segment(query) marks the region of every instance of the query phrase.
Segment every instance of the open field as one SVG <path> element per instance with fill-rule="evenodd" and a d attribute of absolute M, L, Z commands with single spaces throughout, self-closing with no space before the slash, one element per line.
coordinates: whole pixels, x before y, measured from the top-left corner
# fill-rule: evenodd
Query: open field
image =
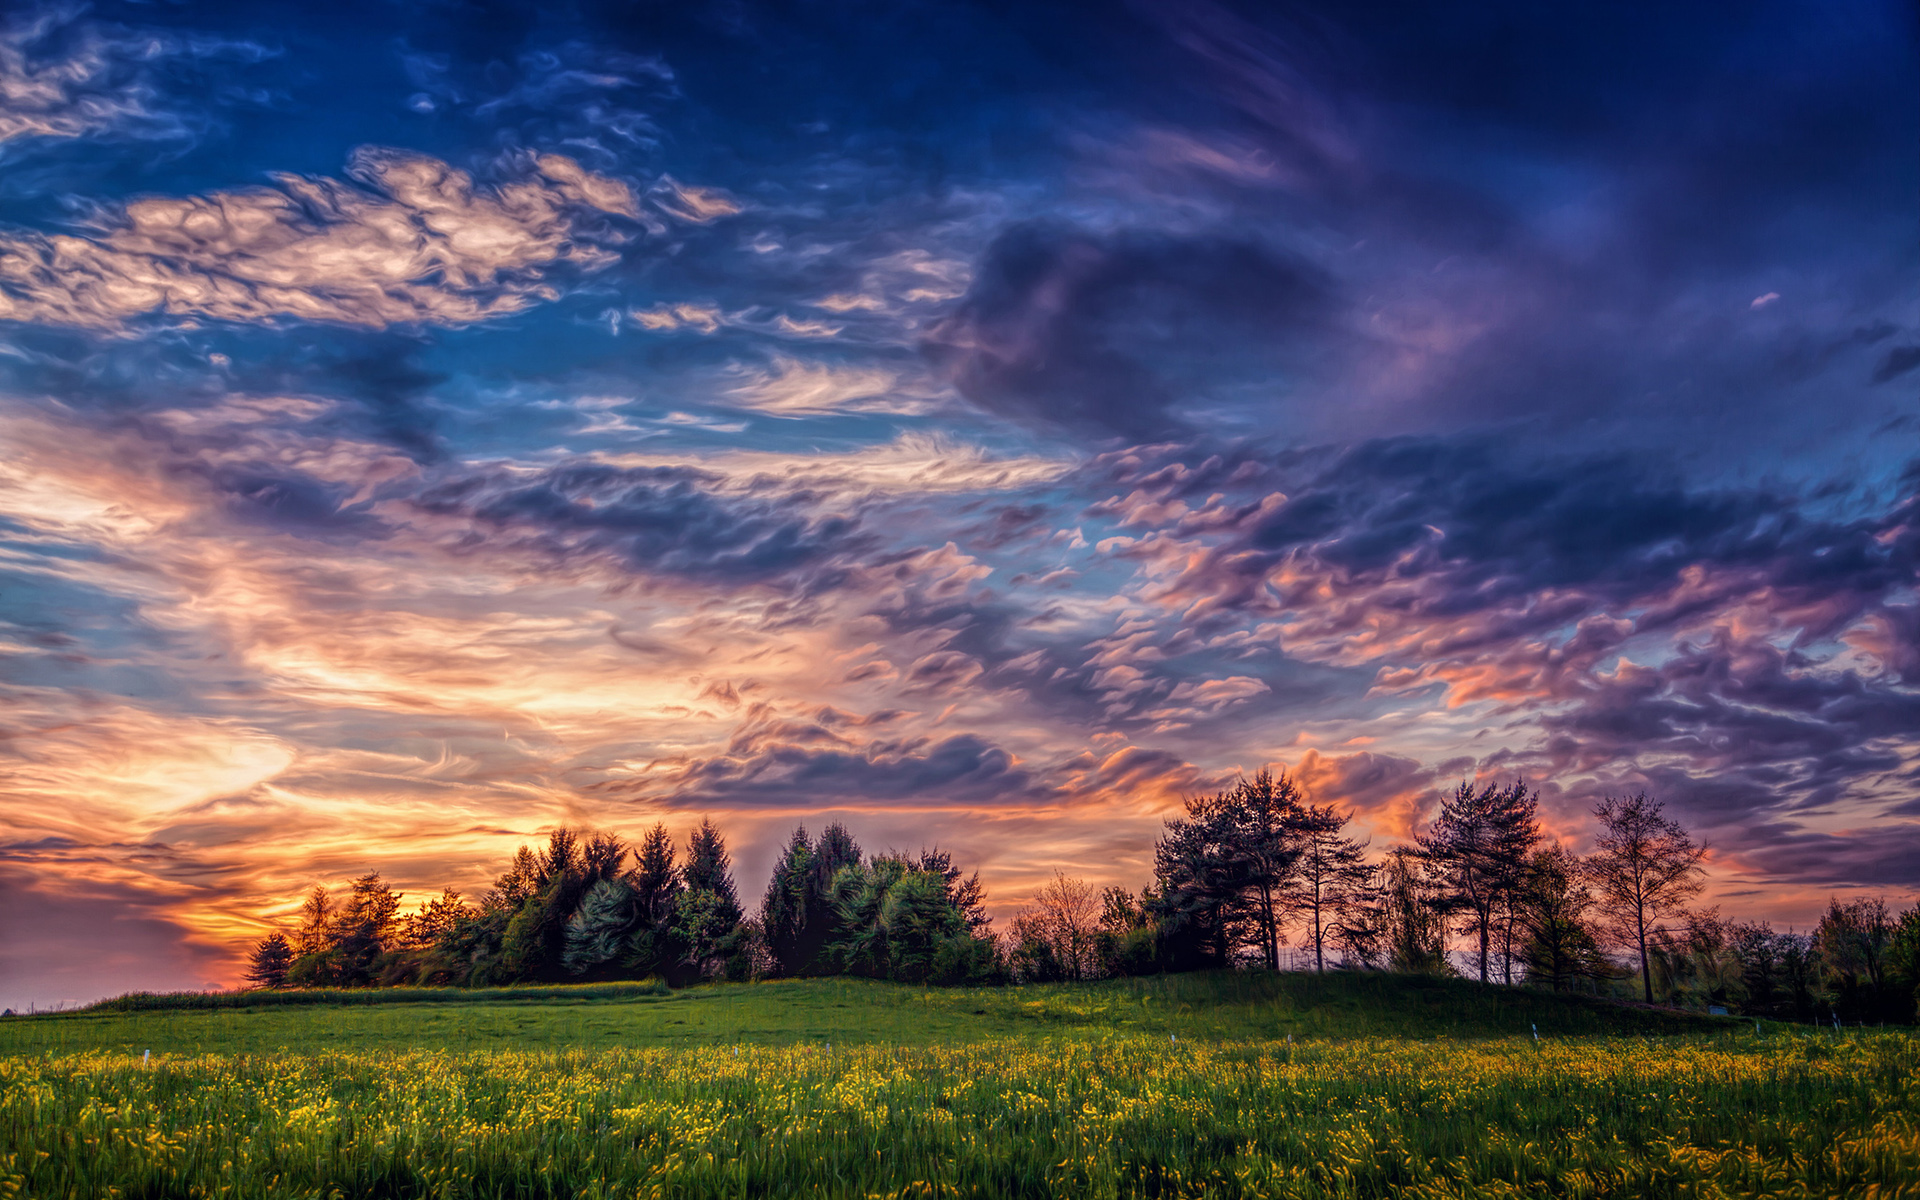
<path fill-rule="evenodd" d="M 1920 1195 L 1920 1042 L 1905 1033 L 1821 1034 L 1642 1013 L 1452 983 L 1218 975 L 1059 988 L 932 992 L 839 980 L 690 990 L 670 997 L 84 1014 L 0 1022 L 0 1195 L 61 1196 L 1115 1196 Z"/>
<path fill-rule="evenodd" d="M 749 1043 L 923 1044 L 1127 1033 L 1233 1041 L 1383 1037 L 1421 1038 L 1523 1035 L 1673 1034 L 1744 1028 L 1751 1024 L 1424 977 L 1247 973 L 1232 972 L 1014 988 L 917 989 L 860 979 L 840 978 L 699 987 L 673 992 L 647 985 L 333 993 L 351 1003 L 314 1006 L 312 992 L 137 998 L 75 1013 L 0 1021 L 0 1054 L 107 1049 L 183 1054 L 366 1049 L 583 1049 Z M 252 1000 L 251 1007 L 206 1006 L 209 1000 Z M 369 1003 L 384 995 L 407 1003 Z"/>

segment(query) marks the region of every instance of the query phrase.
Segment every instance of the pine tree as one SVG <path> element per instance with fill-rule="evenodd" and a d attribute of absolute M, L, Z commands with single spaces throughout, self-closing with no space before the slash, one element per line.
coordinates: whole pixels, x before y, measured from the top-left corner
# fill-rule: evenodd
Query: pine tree
<path fill-rule="evenodd" d="M 324 953 L 331 945 L 334 902 L 325 887 L 316 885 L 304 899 L 301 910 L 301 923 L 294 944 L 297 955 L 302 957 Z"/>
<path fill-rule="evenodd" d="M 264 989 L 277 989 L 285 985 L 288 970 L 294 958 L 293 949 L 284 935 L 276 931 L 260 941 L 251 954 L 245 977 L 254 987 Z"/>
<path fill-rule="evenodd" d="M 677 966 L 691 972 L 694 978 L 708 978 L 718 973 L 737 947 L 735 938 L 744 917 L 730 872 L 730 861 L 721 832 L 705 817 L 689 838 L 686 866 L 681 873 L 686 889 L 678 896 L 673 932 L 677 948 Z"/>
<path fill-rule="evenodd" d="M 808 883 L 812 874 L 813 852 L 806 829 L 802 826 L 796 828 L 786 849 L 776 862 L 761 907 L 762 929 L 770 952 L 782 974 L 797 974 L 805 965 L 803 940 L 808 924 Z"/>
<path fill-rule="evenodd" d="M 579 906 L 566 923 L 562 957 L 563 967 L 572 974 L 579 974 L 615 963 L 628 952 L 630 938 L 638 919 L 636 895 L 630 884 L 619 878 L 601 878 L 588 888 Z"/>
<path fill-rule="evenodd" d="M 743 914 L 730 872 L 730 858 L 726 850 L 723 836 L 710 819 L 704 818 L 689 839 L 687 862 L 683 875 L 687 891 L 712 893 L 716 898 L 715 911 L 717 919 L 724 919 L 729 929 L 738 924 Z"/>

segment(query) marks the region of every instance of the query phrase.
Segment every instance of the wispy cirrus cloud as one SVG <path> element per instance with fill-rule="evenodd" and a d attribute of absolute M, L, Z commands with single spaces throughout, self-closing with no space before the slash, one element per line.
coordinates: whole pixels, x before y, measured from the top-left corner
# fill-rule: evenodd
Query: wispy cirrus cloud
<path fill-rule="evenodd" d="M 206 120 L 187 98 L 167 92 L 159 75 L 172 62 L 213 59 L 258 60 L 276 52 L 256 43 L 208 36 L 186 36 L 103 25 L 83 19 L 82 6 L 56 6 L 20 11 L 0 30 L 0 162 L 30 139 L 172 142 L 191 140 Z"/>

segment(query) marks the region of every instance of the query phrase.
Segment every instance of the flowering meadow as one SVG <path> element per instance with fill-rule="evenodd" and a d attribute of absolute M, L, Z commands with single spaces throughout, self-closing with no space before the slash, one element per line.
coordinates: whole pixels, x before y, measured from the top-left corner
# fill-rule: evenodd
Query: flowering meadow
<path fill-rule="evenodd" d="M 553 1049 L 332 1049 L 153 1054 L 120 1046 L 0 1056 L 0 1197 L 187 1197 L 1296 1196 L 1777 1196 L 1920 1197 L 1920 1042 L 1907 1033 L 1724 1026 L 1690 1035 L 1249 1040 L 1082 1027 L 904 1044 L 811 1041 Z"/>

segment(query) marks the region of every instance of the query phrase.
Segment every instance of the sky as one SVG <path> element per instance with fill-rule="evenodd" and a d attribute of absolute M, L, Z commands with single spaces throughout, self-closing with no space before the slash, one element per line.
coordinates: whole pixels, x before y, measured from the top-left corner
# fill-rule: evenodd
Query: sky
<path fill-rule="evenodd" d="M 377 870 L 416 903 L 446 884 L 479 894 L 515 848 L 562 824 L 638 833 L 715 818 L 751 907 L 788 832 L 843 821 L 866 849 L 947 847 L 1007 917 L 1056 869 L 1102 885 L 1147 883 L 1160 822 L 1246 771 L 1283 768 L 1380 850 L 1411 835 L 1461 780 L 1526 780 L 1552 837 L 1584 850 L 1599 798 L 1646 790 L 1707 844 L 1721 914 L 1807 927 L 1831 896 L 1915 897 L 1920 875 L 1920 64 L 1912 7 L 1890 0 L 1597 5 L 1352 3 L 544 2 L 7 4 L 0 25 L 0 1005 L 51 1005 L 133 990 L 233 986 L 250 943 L 289 920 L 303 890 Z"/>

